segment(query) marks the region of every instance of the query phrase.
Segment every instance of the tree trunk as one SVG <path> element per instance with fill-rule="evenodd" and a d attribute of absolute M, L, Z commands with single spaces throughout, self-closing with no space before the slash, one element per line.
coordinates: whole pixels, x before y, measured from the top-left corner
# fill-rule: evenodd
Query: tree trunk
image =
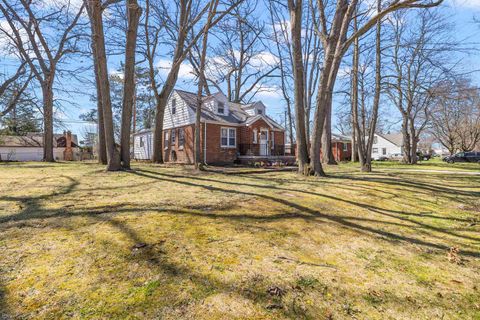
<path fill-rule="evenodd" d="M 129 170 L 130 168 L 130 138 L 132 122 L 132 114 L 135 91 L 135 53 L 139 20 L 141 15 L 141 10 L 136 0 L 128 0 L 127 4 L 128 24 L 126 39 L 124 85 L 121 129 L 121 163 L 123 168 Z"/>
<path fill-rule="evenodd" d="M 216 2 L 211 2 L 210 7 L 208 18 L 203 31 L 202 48 L 200 56 L 198 75 L 197 105 L 196 111 L 195 132 L 194 140 L 195 162 L 194 160 L 196 170 L 203 170 L 203 165 L 201 149 L 201 121 L 202 99 L 202 95 L 203 89 L 206 85 L 205 70 L 207 50 L 208 40 L 209 31 L 211 22 L 216 10 L 216 6 L 218 5 L 218 1 Z"/>
<path fill-rule="evenodd" d="M 410 162 L 411 164 L 411 157 L 410 138 L 408 124 L 408 119 L 406 115 L 401 115 L 403 116 L 402 125 L 403 145 L 404 162 L 409 164 Z"/>
<path fill-rule="evenodd" d="M 377 21 L 375 46 L 376 50 L 375 75 L 375 88 L 371 119 L 368 127 L 369 131 L 368 134 L 369 136 L 367 142 L 366 151 L 364 155 L 365 158 L 362 164 L 362 171 L 368 172 L 372 172 L 371 157 L 373 144 L 376 128 L 377 123 L 379 106 L 380 102 L 381 84 L 382 79 L 381 74 L 381 19 Z M 381 0 L 377 0 L 377 12 L 381 12 Z"/>
<path fill-rule="evenodd" d="M 410 164 L 415 164 L 418 162 L 417 151 L 418 139 L 416 131 L 414 124 L 414 123 L 410 118 L 409 127 L 410 131 L 409 134 L 411 139 L 410 152 Z"/>
<path fill-rule="evenodd" d="M 103 115 L 102 96 L 101 98 L 100 82 L 98 74 L 98 68 L 96 43 L 93 37 L 94 31 L 92 22 L 91 25 L 91 43 L 93 59 L 94 70 L 96 87 L 97 111 L 97 134 L 98 140 L 97 144 L 98 162 L 105 165 L 107 164 L 107 158 L 105 140 L 104 120 Z M 90 7 L 87 7 L 87 9 L 90 19 L 92 19 Z"/>
<path fill-rule="evenodd" d="M 174 55 L 172 67 L 169 73 L 161 91 L 157 99 L 154 136 L 152 161 L 155 163 L 163 163 L 162 146 L 163 124 L 165 109 L 167 105 L 169 97 L 173 90 L 177 80 L 182 60 L 184 41 L 185 43 L 185 34 L 180 30 Z"/>
<path fill-rule="evenodd" d="M 332 145 L 332 128 L 331 124 L 332 114 L 332 104 L 331 102 L 324 107 L 326 108 L 325 113 L 325 120 L 322 137 L 322 146 L 324 146 L 322 150 L 322 162 L 328 164 L 333 165 L 337 164 L 333 154 Z"/>
<path fill-rule="evenodd" d="M 308 163 L 308 147 L 306 135 L 304 101 L 305 86 L 304 75 L 301 38 L 302 24 L 302 0 L 289 0 L 288 5 L 290 13 L 290 17 L 292 38 L 293 61 L 294 87 L 295 110 L 296 132 L 296 145 L 297 147 L 296 156 L 298 163 L 298 172 L 301 174 L 309 174 Z"/>
<path fill-rule="evenodd" d="M 54 72 L 46 74 L 46 79 L 42 84 L 43 106 L 44 129 L 43 140 L 43 160 L 46 162 L 53 162 L 55 161 L 53 153 L 53 86 Z"/>
<path fill-rule="evenodd" d="M 152 161 L 155 163 L 164 163 L 162 146 L 163 144 L 163 124 L 165 109 L 167 103 L 167 99 L 163 98 L 159 95 L 157 99 L 156 107 L 155 122 L 154 135 L 153 144 L 153 148 Z"/>
<path fill-rule="evenodd" d="M 359 155 L 360 151 L 358 147 L 359 141 L 356 136 L 358 130 L 357 126 L 358 122 L 358 78 L 359 56 L 359 40 L 357 37 L 354 42 L 353 59 L 352 64 L 351 87 L 351 106 L 352 128 L 352 144 L 351 159 L 353 163 L 359 161 Z M 358 19 L 354 18 L 354 32 L 358 31 L 357 30 L 357 20 Z"/>
<path fill-rule="evenodd" d="M 98 141 L 97 148 L 98 158 L 98 162 L 105 165 L 107 164 L 107 159 L 105 139 L 104 119 L 101 93 L 98 75 L 98 69 L 97 64 L 98 63 L 94 62 L 94 69 L 96 82 L 97 92 L 97 129 Z M 96 56 L 95 52 L 93 56 Z"/>
<path fill-rule="evenodd" d="M 92 14 L 91 19 L 94 32 L 91 38 L 95 41 L 96 51 L 96 59 L 98 67 L 98 76 L 100 87 L 102 101 L 104 121 L 105 140 L 107 156 L 107 171 L 116 171 L 120 170 L 120 156 L 115 144 L 113 120 L 111 104 L 110 89 L 106 57 L 104 33 L 103 26 L 101 2 L 98 0 L 94 1 L 90 1 Z"/>

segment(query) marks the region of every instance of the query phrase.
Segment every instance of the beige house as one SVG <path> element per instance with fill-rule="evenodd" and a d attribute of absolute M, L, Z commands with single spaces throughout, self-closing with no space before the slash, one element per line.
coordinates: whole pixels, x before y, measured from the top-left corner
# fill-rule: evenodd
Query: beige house
<path fill-rule="evenodd" d="M 0 135 L 0 160 L 5 161 L 42 161 L 43 157 L 43 133 L 29 133 L 24 136 L 10 136 Z M 54 139 L 53 144 L 54 148 L 53 152 L 55 160 L 80 160 L 81 155 L 76 135 L 66 131 L 64 134 L 54 134 Z"/>

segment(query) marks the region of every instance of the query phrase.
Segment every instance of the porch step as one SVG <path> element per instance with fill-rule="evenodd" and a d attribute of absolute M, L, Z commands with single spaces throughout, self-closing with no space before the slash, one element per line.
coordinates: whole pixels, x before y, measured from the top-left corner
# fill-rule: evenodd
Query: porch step
<path fill-rule="evenodd" d="M 238 161 L 240 164 L 249 165 L 254 165 L 262 162 L 265 163 L 269 164 L 280 163 L 284 165 L 294 165 L 296 160 L 295 156 L 252 156 L 242 155 L 244 156 L 239 156 L 237 157 Z"/>

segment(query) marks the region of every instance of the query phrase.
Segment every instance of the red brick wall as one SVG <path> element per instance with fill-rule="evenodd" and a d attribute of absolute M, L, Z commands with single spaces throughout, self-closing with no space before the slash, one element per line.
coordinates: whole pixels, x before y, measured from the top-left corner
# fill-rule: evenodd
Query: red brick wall
<path fill-rule="evenodd" d="M 207 153 L 206 162 L 209 164 L 231 164 L 237 159 L 238 145 L 242 143 L 253 144 L 253 129 L 257 128 L 257 135 L 260 128 L 269 128 L 268 124 L 264 121 L 260 119 L 251 126 L 247 127 L 244 126 L 240 127 L 227 126 L 207 123 Z M 185 142 L 183 148 L 179 147 L 179 128 L 164 130 L 162 138 L 162 142 L 164 153 L 164 162 L 170 162 L 192 164 L 194 163 L 194 137 L 195 125 L 189 125 L 183 127 L 185 134 Z M 221 127 L 230 128 L 235 128 L 237 133 L 236 140 L 237 146 L 234 148 L 221 147 Z M 270 130 L 268 135 L 274 134 L 274 141 L 275 145 L 284 145 L 284 132 Z M 205 129 L 202 123 L 201 130 L 202 159 L 205 159 L 203 154 L 205 149 L 204 140 Z M 171 139 L 171 131 L 175 129 L 176 135 L 175 143 L 172 146 Z M 169 132 L 169 143 L 165 145 L 165 132 Z M 172 151 L 176 153 L 176 161 L 173 160 Z"/>
<path fill-rule="evenodd" d="M 241 134 L 239 128 L 207 123 L 206 137 L 207 145 L 206 147 L 207 151 L 206 162 L 209 164 L 219 164 L 232 163 L 236 160 L 237 156 L 237 149 L 239 142 Z M 221 147 L 221 127 L 230 128 L 236 128 L 236 139 L 237 147 L 233 148 Z M 204 128 L 202 128 L 202 132 L 204 135 Z M 202 145 L 203 149 L 204 147 L 203 143 Z"/>
<path fill-rule="evenodd" d="M 347 143 L 347 151 L 344 151 L 343 148 L 345 143 L 343 142 L 332 142 L 332 150 L 334 157 L 337 162 L 342 161 L 347 161 L 351 159 L 351 143 Z"/>
<path fill-rule="evenodd" d="M 194 162 L 194 125 L 190 125 L 182 127 L 164 130 L 162 141 L 164 153 L 164 161 L 167 162 L 185 163 L 190 164 Z M 185 140 L 183 148 L 179 146 L 179 135 L 180 128 L 184 129 L 185 136 Z M 171 143 L 171 133 L 174 129 L 176 133 L 176 138 L 174 144 Z M 165 132 L 169 132 L 169 140 L 168 144 L 165 144 Z M 172 151 L 174 151 L 176 155 L 176 161 L 174 161 Z M 167 146 L 167 148 L 164 147 Z"/>

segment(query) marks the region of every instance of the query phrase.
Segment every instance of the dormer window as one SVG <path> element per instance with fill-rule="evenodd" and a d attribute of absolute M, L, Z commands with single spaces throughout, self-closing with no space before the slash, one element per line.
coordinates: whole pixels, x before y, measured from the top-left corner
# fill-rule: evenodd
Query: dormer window
<path fill-rule="evenodd" d="M 217 107 L 217 113 L 220 114 L 224 114 L 225 112 L 225 107 L 223 102 L 218 102 Z"/>
<path fill-rule="evenodd" d="M 257 109 L 257 113 L 258 115 L 262 115 L 263 114 L 263 110 L 261 109 Z"/>
<path fill-rule="evenodd" d="M 176 113 L 176 99 L 172 99 L 171 110 L 172 115 Z"/>

